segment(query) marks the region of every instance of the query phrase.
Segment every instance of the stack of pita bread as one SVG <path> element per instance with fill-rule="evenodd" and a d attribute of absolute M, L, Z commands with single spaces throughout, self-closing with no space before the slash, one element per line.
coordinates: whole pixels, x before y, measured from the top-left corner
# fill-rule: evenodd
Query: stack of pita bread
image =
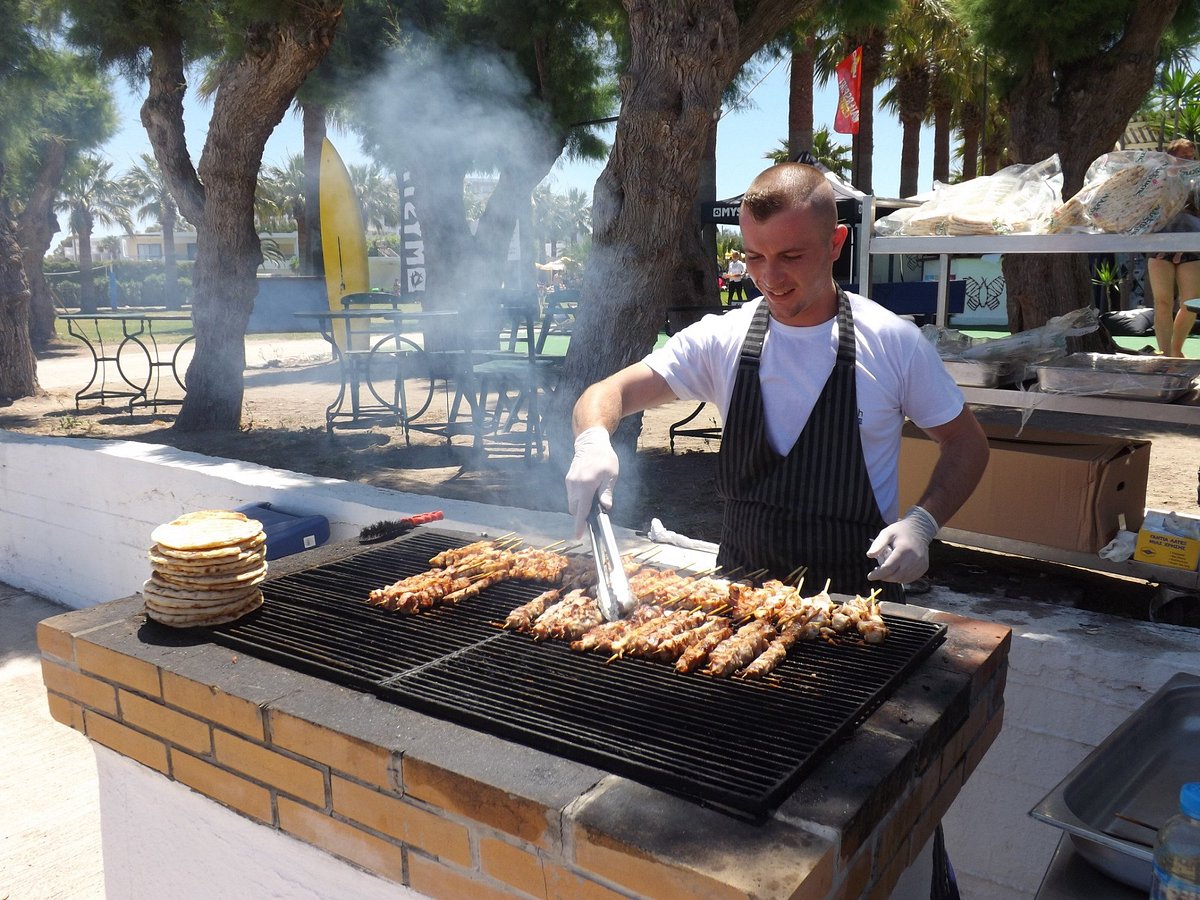
<path fill-rule="evenodd" d="M 160 623 L 175 627 L 209 626 L 231 622 L 259 607 L 263 600 L 259 585 L 267 573 L 266 538 L 262 523 L 236 511 L 204 510 L 185 514 L 153 530 L 149 554 L 153 575 L 144 583 L 142 591 L 147 616 Z"/>

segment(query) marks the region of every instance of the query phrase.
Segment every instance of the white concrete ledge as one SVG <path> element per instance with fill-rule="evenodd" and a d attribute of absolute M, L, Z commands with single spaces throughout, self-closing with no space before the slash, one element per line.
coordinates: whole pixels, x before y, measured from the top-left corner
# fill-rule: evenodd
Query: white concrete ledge
<path fill-rule="evenodd" d="M 149 574 L 148 551 L 152 529 L 184 512 L 204 508 L 231 508 L 254 502 L 269 502 L 289 512 L 327 516 L 333 541 L 351 538 L 368 524 L 438 508 L 445 513 L 445 528 L 463 530 L 517 531 L 530 540 L 551 542 L 572 537 L 573 519 L 564 513 L 539 512 L 395 491 L 205 456 L 157 444 L 32 436 L 0 430 L 0 580 L 76 608 L 135 594 Z"/>
<path fill-rule="evenodd" d="M 353 537 L 364 525 L 436 507 L 444 510 L 448 529 L 516 531 L 529 538 L 549 542 L 571 536 L 572 520 L 566 513 L 546 513 L 410 494 L 202 456 L 158 445 L 28 436 L 0 431 L 0 580 L 76 608 L 126 596 L 138 591 L 149 570 L 146 554 L 151 529 L 186 510 L 267 501 L 293 512 L 324 514 L 330 521 L 333 541 Z M 1030 601 L 967 596 L 936 588 L 920 605 L 1004 623 L 1014 629 L 1003 731 L 945 819 L 947 842 L 964 894 L 976 900 L 1006 900 L 1034 895 L 1060 835 L 1056 829 L 1030 819 L 1027 812 L 1103 739 L 1176 671 L 1200 674 L 1200 630 L 1149 623 Z M 673 547 L 655 559 L 677 565 Z M 635 536 L 623 531 L 623 544 Z"/>

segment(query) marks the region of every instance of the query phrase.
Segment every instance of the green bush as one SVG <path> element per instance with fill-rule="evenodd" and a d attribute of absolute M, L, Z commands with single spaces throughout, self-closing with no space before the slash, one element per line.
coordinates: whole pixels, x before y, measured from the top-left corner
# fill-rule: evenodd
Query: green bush
<path fill-rule="evenodd" d="M 52 287 L 57 293 L 64 307 L 77 308 L 80 306 L 80 285 L 75 281 L 64 279 L 52 279 L 50 283 Z"/>
<path fill-rule="evenodd" d="M 166 306 L 165 275 L 158 273 L 146 275 L 141 284 L 141 292 L 142 306 Z"/>

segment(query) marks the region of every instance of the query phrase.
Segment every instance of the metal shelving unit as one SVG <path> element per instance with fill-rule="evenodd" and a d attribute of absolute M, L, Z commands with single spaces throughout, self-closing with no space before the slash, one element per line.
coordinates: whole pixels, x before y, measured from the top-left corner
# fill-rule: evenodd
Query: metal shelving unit
<path fill-rule="evenodd" d="M 1200 233 L 1173 233 L 1146 235 L 1084 234 L 965 236 L 915 236 L 875 237 L 864 230 L 859 236 L 866 251 L 860 259 L 860 285 L 869 285 L 869 256 L 892 254 L 937 255 L 940 261 L 936 321 L 941 327 L 947 324 L 950 261 L 953 256 L 1016 253 L 1144 253 L 1200 250 Z M 962 387 L 964 397 L 970 404 L 1110 417 L 1186 425 L 1200 425 L 1200 401 L 1195 392 L 1174 404 L 1049 393 L 1033 390 Z M 1119 575 L 1191 591 L 1200 590 L 1200 573 L 1128 561 L 1116 564 L 1093 555 L 945 527 L 940 536 L 951 543 Z M 868 198 L 864 203 L 864 221 L 873 221 Z"/>
<path fill-rule="evenodd" d="M 913 236 L 875 237 L 866 233 L 865 228 L 859 237 L 867 251 L 860 259 L 860 285 L 869 284 L 869 264 L 863 262 L 873 255 L 937 255 L 940 261 L 936 321 L 939 326 L 947 325 L 948 289 L 951 256 L 1017 253 L 1069 253 L 1080 254 L 1175 252 L 1200 250 L 1200 233 L 1171 233 L 1147 235 L 1088 234 L 954 236 Z"/>

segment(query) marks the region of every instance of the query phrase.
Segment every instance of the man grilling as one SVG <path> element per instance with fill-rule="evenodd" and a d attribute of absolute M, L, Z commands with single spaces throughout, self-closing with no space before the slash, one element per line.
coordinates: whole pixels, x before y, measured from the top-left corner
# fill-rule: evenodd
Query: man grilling
<path fill-rule="evenodd" d="M 662 349 L 587 389 L 574 406 L 575 454 L 566 479 L 569 509 L 576 517 L 576 536 L 582 536 L 594 496 L 610 508 L 619 464 L 609 439 L 622 417 L 679 398 L 717 403 L 724 423 L 716 489 L 726 503 L 718 562 L 726 572 L 766 570 L 764 577 L 784 579 L 806 566 L 805 583 L 845 594 L 866 593 L 871 581 L 882 582 L 882 599 L 904 602 L 903 584 L 914 582 L 927 571 L 929 542 L 975 489 L 989 456 L 986 438 L 933 348 L 915 326 L 865 298 L 842 291 L 831 274 L 848 232 L 838 223 L 833 189 L 817 167 L 787 162 L 761 172 L 745 193 L 741 207 L 741 225 L 749 273 L 764 296 L 722 316 L 710 316 L 674 335 Z M 905 417 L 913 419 L 939 446 L 939 461 L 919 502 L 897 519 L 900 436 Z"/>

